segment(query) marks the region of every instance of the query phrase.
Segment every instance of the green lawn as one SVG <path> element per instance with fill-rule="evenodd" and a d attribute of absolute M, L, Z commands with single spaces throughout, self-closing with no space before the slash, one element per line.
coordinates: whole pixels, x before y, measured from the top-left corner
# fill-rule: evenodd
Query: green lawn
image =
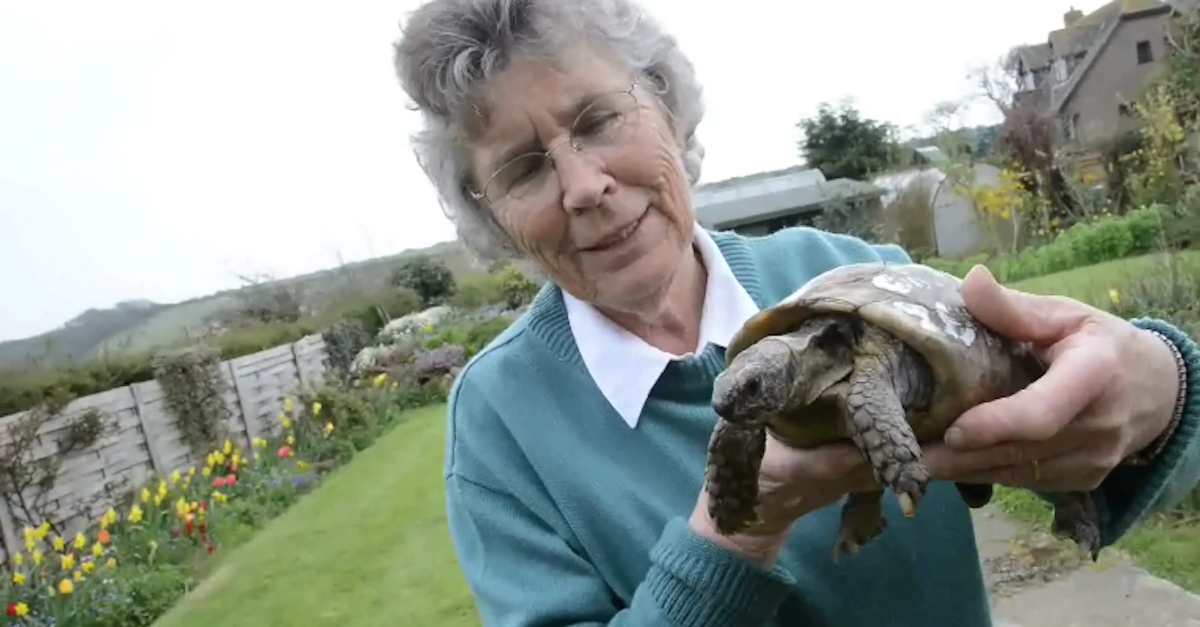
<path fill-rule="evenodd" d="M 1086 302 L 1096 303 L 1108 299 L 1107 292 L 1134 277 L 1150 275 L 1162 270 L 1165 258 L 1163 254 L 1157 253 L 1112 261 L 1014 282 L 1012 286 L 1023 291 L 1042 294 L 1067 296 Z M 1179 254 L 1180 267 L 1195 273 L 1200 273 L 1200 250 L 1189 250 Z"/>
<path fill-rule="evenodd" d="M 459 572 L 446 528 L 442 484 L 445 406 L 440 405 L 414 411 L 407 420 L 328 479 L 325 484 L 228 556 L 227 560 L 201 585 L 156 623 L 156 627 L 258 627 L 264 625 L 290 625 L 452 627 L 480 624 L 472 601 Z"/>

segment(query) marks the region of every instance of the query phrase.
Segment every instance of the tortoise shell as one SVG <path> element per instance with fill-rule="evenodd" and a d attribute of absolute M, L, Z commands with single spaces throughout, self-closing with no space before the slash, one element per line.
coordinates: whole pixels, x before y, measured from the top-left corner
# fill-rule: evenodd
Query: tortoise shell
<path fill-rule="evenodd" d="M 961 280 L 945 272 L 920 264 L 857 263 L 839 266 L 815 276 L 785 299 L 750 318 L 732 339 L 726 353 L 727 365 L 742 350 L 767 336 L 789 333 L 811 316 L 825 314 L 851 314 L 896 336 L 923 356 L 932 370 L 937 392 L 928 416 L 943 427 L 970 407 L 1015 393 L 1037 379 L 1045 369 L 1027 344 L 1011 341 L 986 328 L 967 309 L 961 295 Z"/>

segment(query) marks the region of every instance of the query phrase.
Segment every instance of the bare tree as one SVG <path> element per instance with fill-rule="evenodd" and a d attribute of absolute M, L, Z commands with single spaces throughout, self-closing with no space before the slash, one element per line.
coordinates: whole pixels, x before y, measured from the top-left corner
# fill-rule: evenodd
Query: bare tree
<path fill-rule="evenodd" d="M 994 105 L 1003 115 L 1016 107 L 1017 95 L 1020 91 L 1021 80 L 1019 73 L 1021 52 L 1026 46 L 1015 46 L 992 63 L 975 66 L 968 73 L 968 78 L 977 90 L 975 97 L 984 99 Z"/>

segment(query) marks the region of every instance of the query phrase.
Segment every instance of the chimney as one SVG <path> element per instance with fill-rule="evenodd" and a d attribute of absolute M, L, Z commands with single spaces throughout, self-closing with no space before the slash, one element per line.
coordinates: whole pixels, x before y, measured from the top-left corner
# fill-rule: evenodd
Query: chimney
<path fill-rule="evenodd" d="M 1084 17 L 1084 13 L 1076 8 L 1072 7 L 1069 11 L 1065 13 L 1063 18 L 1064 26 L 1068 28 L 1074 25 L 1076 22 Z"/>

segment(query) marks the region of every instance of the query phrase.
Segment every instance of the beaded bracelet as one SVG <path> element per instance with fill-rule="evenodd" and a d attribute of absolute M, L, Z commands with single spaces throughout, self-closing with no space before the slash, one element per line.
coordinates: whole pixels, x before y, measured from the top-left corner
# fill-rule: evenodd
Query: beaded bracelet
<path fill-rule="evenodd" d="M 1131 455 L 1123 462 L 1127 465 L 1142 466 L 1151 464 L 1167 445 L 1182 419 L 1187 395 L 1187 368 L 1182 352 L 1167 336 L 1153 329 L 1146 329 L 1151 333 L 1166 344 L 1172 352 L 1176 363 L 1179 389 L 1170 421 L 1163 433 L 1144 449 Z"/>

